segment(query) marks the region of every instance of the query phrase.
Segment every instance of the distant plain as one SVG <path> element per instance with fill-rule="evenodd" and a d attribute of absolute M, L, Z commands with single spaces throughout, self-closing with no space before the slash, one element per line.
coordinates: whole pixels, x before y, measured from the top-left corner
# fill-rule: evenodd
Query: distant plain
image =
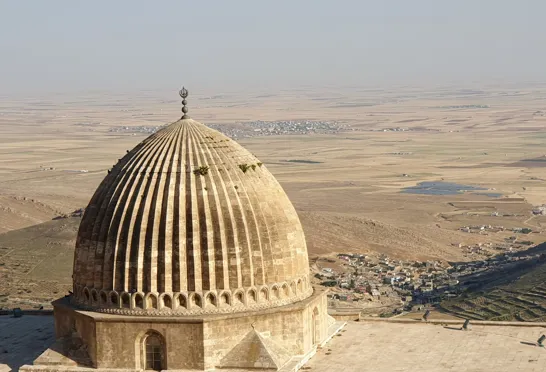
<path fill-rule="evenodd" d="M 311 258 L 343 252 L 384 253 L 396 258 L 458 261 L 471 260 L 458 245 L 504 241 L 511 233 L 505 232 L 483 235 L 464 233 L 458 229 L 466 225 L 502 225 L 506 227 L 528 227 L 536 231 L 526 237 L 537 244 L 546 241 L 546 216 L 532 216 L 532 207 L 546 202 L 546 85 L 472 90 L 449 87 L 430 89 L 324 89 L 271 92 L 238 92 L 209 95 L 190 89 L 189 116 L 203 123 L 229 126 L 252 120 L 320 120 L 336 122 L 343 128 L 333 134 L 261 136 L 235 139 L 258 157 L 278 179 L 295 205 L 304 226 Z M 178 120 L 181 105 L 174 90 L 112 94 L 105 92 L 53 95 L 46 97 L 19 98 L 1 97 L 0 102 L 0 275 L 11 278 L 9 288 L 0 284 L 0 296 L 15 289 L 24 297 L 26 287 L 33 283 L 39 288 L 31 294 L 61 292 L 70 284 L 71 257 L 78 221 L 51 219 L 86 206 L 94 191 L 111 166 L 130 149 L 148 136 L 143 133 L 111 132 L 111 128 L 161 125 Z M 404 188 L 435 180 L 484 188 L 453 195 L 436 195 L 401 193 Z M 43 283 L 48 271 L 52 273 L 48 284 Z M 505 217 L 492 216 L 493 212 L 512 215 Z M 494 198 L 483 193 L 502 194 Z M 33 226 L 35 230 L 18 230 Z"/>

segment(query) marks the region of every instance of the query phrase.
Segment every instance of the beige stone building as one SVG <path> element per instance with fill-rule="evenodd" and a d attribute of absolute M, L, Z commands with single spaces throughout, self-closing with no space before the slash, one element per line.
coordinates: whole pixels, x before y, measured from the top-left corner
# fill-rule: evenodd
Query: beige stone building
<path fill-rule="evenodd" d="M 99 186 L 87 207 L 80 226 L 75 251 L 72 294 L 54 302 L 56 343 L 42 354 L 31 366 L 23 366 L 24 371 L 77 371 L 83 368 L 137 370 L 296 370 L 339 327 L 328 314 L 325 292 L 311 287 L 305 237 L 296 211 L 277 180 L 258 159 L 230 138 L 188 117 L 185 98 L 187 91 L 182 90 L 184 117 L 147 138 L 119 160 Z"/>

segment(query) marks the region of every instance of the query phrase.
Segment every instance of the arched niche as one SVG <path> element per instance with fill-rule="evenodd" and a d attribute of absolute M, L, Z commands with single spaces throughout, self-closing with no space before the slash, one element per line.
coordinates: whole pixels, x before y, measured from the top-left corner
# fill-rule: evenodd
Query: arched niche
<path fill-rule="evenodd" d="M 229 294 L 226 292 L 224 292 L 220 295 L 219 300 L 220 306 L 227 306 L 231 305 L 231 302 Z"/>
<path fill-rule="evenodd" d="M 119 298 L 117 293 L 115 292 L 111 292 L 109 298 L 110 296 L 110 301 L 111 305 L 115 307 L 119 307 Z"/>
<path fill-rule="evenodd" d="M 262 287 L 259 292 L 259 302 L 267 302 L 269 298 L 269 293 L 267 288 L 266 287 Z"/>
<path fill-rule="evenodd" d="M 157 309 L 158 307 L 158 303 L 157 298 L 155 295 L 151 294 L 149 295 L 148 296 L 146 302 L 146 308 L 149 309 Z"/>
<path fill-rule="evenodd" d="M 212 293 L 208 293 L 205 298 L 205 302 L 207 307 L 212 306 L 216 307 L 217 305 L 217 301 L 216 296 Z"/>
<path fill-rule="evenodd" d="M 142 295 L 140 294 L 136 294 L 134 297 L 134 307 L 138 309 L 143 309 L 144 307 L 144 300 Z"/>
<path fill-rule="evenodd" d="M 162 297 L 163 307 L 165 308 L 172 309 L 173 307 L 173 303 L 171 297 L 169 295 L 165 295 Z"/>
<path fill-rule="evenodd" d="M 279 287 L 276 285 L 274 285 L 271 289 L 271 298 L 272 300 L 280 298 L 280 294 Z"/>
<path fill-rule="evenodd" d="M 180 308 L 187 309 L 188 305 L 187 299 L 185 295 L 181 294 L 179 294 L 178 299 L 178 304 Z"/>
<path fill-rule="evenodd" d="M 257 301 L 257 297 L 256 292 L 254 289 L 250 289 L 248 292 L 247 296 L 247 300 L 249 304 L 255 303 Z"/>
<path fill-rule="evenodd" d="M 244 295 L 242 291 L 239 291 L 235 293 L 233 298 L 234 300 L 234 305 L 239 305 L 244 304 Z"/>

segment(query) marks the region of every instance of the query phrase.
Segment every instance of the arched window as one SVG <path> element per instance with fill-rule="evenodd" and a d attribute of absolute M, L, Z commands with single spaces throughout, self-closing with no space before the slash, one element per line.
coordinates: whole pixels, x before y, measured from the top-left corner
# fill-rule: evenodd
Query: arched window
<path fill-rule="evenodd" d="M 144 340 L 144 355 L 145 361 L 144 365 L 146 370 L 151 370 L 160 371 L 166 368 L 165 364 L 165 360 L 164 345 L 162 341 L 162 337 L 158 334 L 154 332 L 147 334 Z"/>

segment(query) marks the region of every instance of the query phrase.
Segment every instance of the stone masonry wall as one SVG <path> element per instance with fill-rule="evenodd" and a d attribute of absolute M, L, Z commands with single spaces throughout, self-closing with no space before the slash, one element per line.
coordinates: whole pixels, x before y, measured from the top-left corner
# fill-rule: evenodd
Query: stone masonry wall
<path fill-rule="evenodd" d="M 327 319 L 326 296 L 320 295 L 315 297 L 303 306 L 290 311 L 276 312 L 260 314 L 254 314 L 244 317 L 208 321 L 204 323 L 204 340 L 205 368 L 208 369 L 216 367 L 224 356 L 244 338 L 253 328 L 264 336 L 269 337 L 274 341 L 288 350 L 291 355 L 303 355 L 308 353 L 314 346 L 312 342 L 313 338 L 312 333 L 314 329 L 312 323 L 313 311 L 318 312 L 318 337 L 322 340 L 327 335 Z"/>
<path fill-rule="evenodd" d="M 154 331 L 160 334 L 165 340 L 166 352 L 166 367 L 170 369 L 203 369 L 203 332 L 201 323 L 159 323 L 145 321 L 141 323 L 129 322 L 97 322 L 97 347 L 98 367 L 121 368 L 145 368 L 141 365 L 142 339 L 148 331 Z"/>

